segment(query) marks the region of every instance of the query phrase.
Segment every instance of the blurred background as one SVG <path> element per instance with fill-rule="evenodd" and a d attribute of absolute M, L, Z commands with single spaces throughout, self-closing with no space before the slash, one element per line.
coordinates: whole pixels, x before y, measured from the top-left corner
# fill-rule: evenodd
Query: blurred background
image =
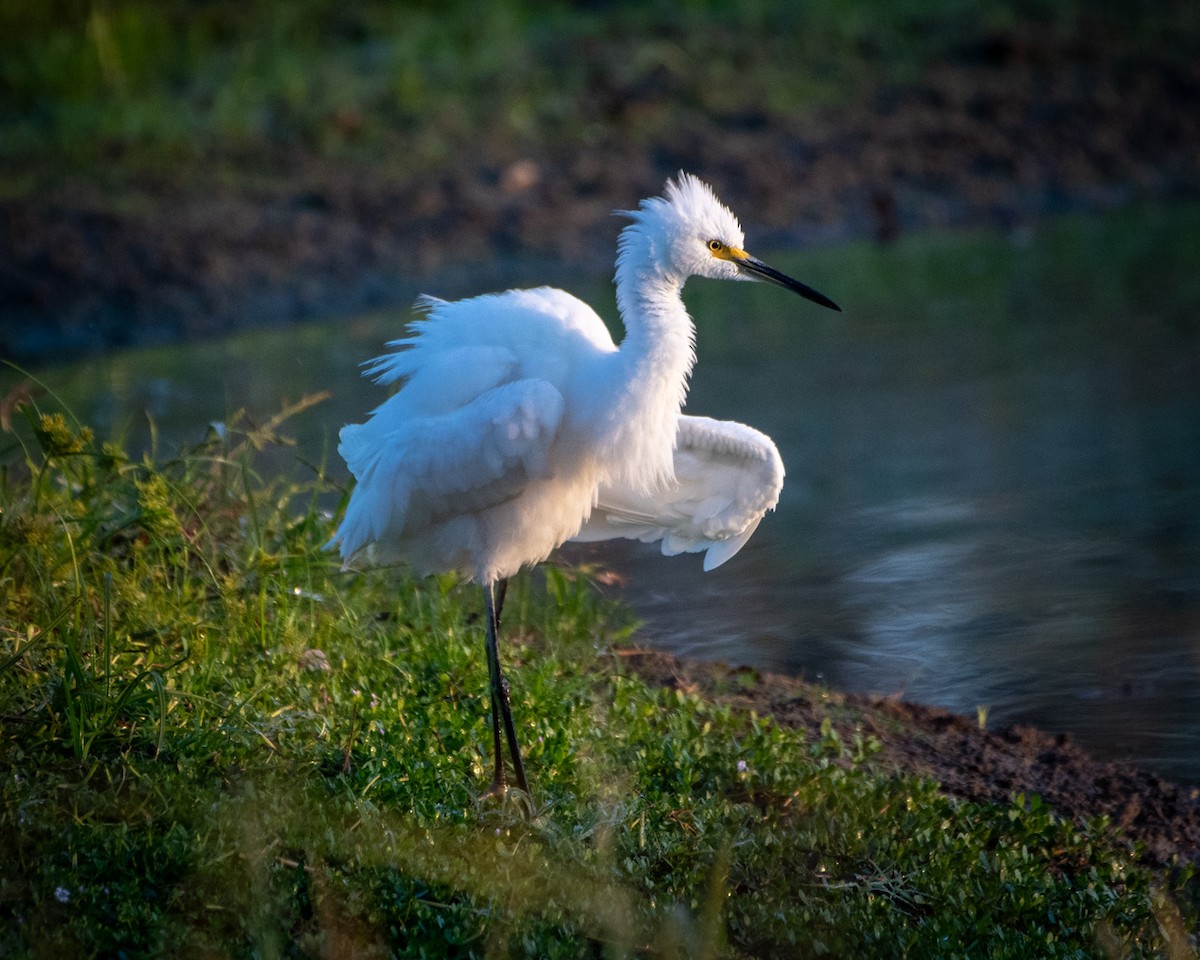
<path fill-rule="evenodd" d="M 57 359 L 65 352 L 210 335 L 253 324 L 279 323 L 404 302 L 422 274 L 517 253 L 605 267 L 618 225 L 608 213 L 654 191 L 681 166 L 711 180 L 768 245 L 895 234 L 917 226 L 988 222 L 1012 226 L 1044 213 L 1195 194 L 1200 176 L 1200 10 L 1189 0 L 1142 5 L 1116 0 L 859 0 L 534 3 L 283 0 L 0 0 L 0 352 L 25 360 Z"/>
<path fill-rule="evenodd" d="M 701 355 L 689 408 L 752 423 L 775 436 L 790 471 L 781 505 L 735 562 L 702 579 L 697 565 L 624 544 L 573 555 L 614 569 L 650 640 L 672 650 L 800 673 L 845 689 L 872 690 L 1070 732 L 1103 756 L 1133 757 L 1173 776 L 1200 781 L 1200 4 L 1030 0 L 810 0 L 806 2 L 336 3 L 331 0 L 0 0 L 0 358 L 32 371 L 87 423 L 133 444 L 182 444 L 240 408 L 263 418 L 305 391 L 334 390 L 296 426 L 305 455 L 337 472 L 335 432 L 382 398 L 355 370 L 401 330 L 418 291 L 450 297 L 547 282 L 566 287 L 615 321 L 608 278 L 620 221 L 609 214 L 655 192 L 680 167 L 706 178 L 742 218 L 750 248 L 841 302 L 845 316 L 814 317 L 766 290 L 689 285 Z M 19 386 L 23 373 L 2 368 L 0 397 Z"/>

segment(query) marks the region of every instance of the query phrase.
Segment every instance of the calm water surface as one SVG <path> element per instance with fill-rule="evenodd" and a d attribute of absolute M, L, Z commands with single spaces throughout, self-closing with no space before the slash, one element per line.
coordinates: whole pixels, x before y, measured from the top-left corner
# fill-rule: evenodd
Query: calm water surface
<path fill-rule="evenodd" d="M 885 250 L 864 245 L 771 259 L 843 303 L 845 315 L 828 314 L 775 288 L 693 281 L 686 296 L 699 327 L 699 359 L 688 409 L 754 424 L 776 438 L 789 473 L 779 507 L 735 560 L 705 576 L 696 557 L 667 559 L 639 543 L 573 549 L 573 557 L 598 557 L 628 576 L 627 597 L 654 643 L 672 651 L 803 674 L 842 689 L 893 693 L 971 714 L 986 707 L 991 724 L 1020 721 L 1070 733 L 1101 756 L 1132 757 L 1172 775 L 1200 782 L 1200 310 L 1200 205 L 1138 210 L 1052 223 L 1014 234 L 976 233 L 913 237 Z M 198 436 L 204 425 L 242 406 L 263 418 L 303 392 L 331 388 L 335 397 L 296 420 L 293 431 L 314 458 L 331 451 L 337 428 L 382 400 L 382 391 L 356 377 L 356 366 L 399 333 L 406 316 L 388 315 L 182 348 L 123 354 L 43 375 L 86 421 L 139 440 L 149 412 L 165 446 Z M 594 276 L 567 286 L 611 318 L 611 286 Z M 513 283 L 539 282 L 515 265 Z"/>

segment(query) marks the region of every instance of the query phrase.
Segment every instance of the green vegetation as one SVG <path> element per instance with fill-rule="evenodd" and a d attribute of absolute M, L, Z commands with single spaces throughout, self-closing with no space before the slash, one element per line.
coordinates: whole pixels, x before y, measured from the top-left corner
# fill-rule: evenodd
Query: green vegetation
<path fill-rule="evenodd" d="M 261 171 L 264 161 L 307 156 L 385 160 L 411 175 L 485 144 L 492 163 L 549 144 L 587 145 L 656 139 L 713 121 L 747 129 L 769 123 L 793 130 L 815 106 L 844 102 L 871 87 L 911 79 L 929 65 L 979 56 L 989 37 L 1013 30 L 1069 44 L 1082 36 L 1130 52 L 1167 41 L 1177 47 L 1200 34 L 1196 5 L 1182 1 L 1154 5 L 1036 0 L 976 0 L 948 3 L 835 0 L 670 3 L 617 1 L 597 4 L 372 2 L 349 4 L 325 0 L 184 3 L 179 0 L 0 0 L 0 160 L 53 159 L 53 169 L 132 163 L 152 167 L 220 159 Z"/>
<path fill-rule="evenodd" d="M 551 566 L 516 583 L 506 610 L 508 668 L 539 809 L 532 819 L 476 799 L 488 776 L 487 686 L 474 594 L 448 578 L 407 582 L 395 570 L 345 575 L 321 548 L 332 527 L 320 504 L 331 491 L 316 466 L 300 481 L 257 476 L 255 452 L 281 443 L 284 419 L 317 397 L 256 428 L 239 416 L 179 457 L 135 460 L 66 417 L 14 392 L 1 406 L 0 545 L 0 955 L 23 956 L 321 957 L 576 956 L 1132 957 L 1189 955 L 1182 929 L 1196 906 L 1194 876 L 1154 877 L 1103 823 L 1059 823 L 1035 796 L 998 808 L 950 801 L 930 782 L 876 771 L 871 737 L 841 738 L 829 724 L 815 740 L 679 690 L 651 689 L 625 671 L 611 649 L 629 630 L 579 573 Z"/>

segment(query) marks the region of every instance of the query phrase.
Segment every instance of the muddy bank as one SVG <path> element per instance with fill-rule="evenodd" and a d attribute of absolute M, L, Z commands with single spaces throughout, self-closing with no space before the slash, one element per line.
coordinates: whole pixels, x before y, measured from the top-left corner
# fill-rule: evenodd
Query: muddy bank
<path fill-rule="evenodd" d="M 945 793 L 969 801 L 1005 804 L 1016 794 L 1040 796 L 1059 816 L 1080 822 L 1103 814 L 1128 838 L 1142 846 L 1142 860 L 1157 867 L 1200 863 L 1200 787 L 1175 784 L 1130 763 L 1096 761 L 1064 735 L 1050 735 L 1028 726 L 982 729 L 976 720 L 935 708 L 884 697 L 840 694 L 791 678 L 718 664 L 680 660 L 666 654 L 632 650 L 620 656 L 621 663 L 652 684 L 684 689 L 732 706 L 774 717 L 781 725 L 808 731 L 810 738 L 818 739 L 822 720 L 828 717 L 845 743 L 851 743 L 855 733 L 878 738 L 884 747 L 872 762 L 897 773 L 926 776 L 939 780 Z"/>

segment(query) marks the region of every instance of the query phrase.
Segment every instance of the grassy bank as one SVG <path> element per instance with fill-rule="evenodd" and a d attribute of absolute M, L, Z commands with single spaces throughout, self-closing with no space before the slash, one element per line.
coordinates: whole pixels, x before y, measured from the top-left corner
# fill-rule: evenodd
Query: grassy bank
<path fill-rule="evenodd" d="M 254 428 L 238 417 L 186 452 L 134 461 L 43 401 L 5 402 L 0 504 L 0 953 L 6 956 L 817 956 L 1126 957 L 1190 955 L 1184 933 L 1197 896 L 1192 875 L 1155 876 L 1101 822 L 1061 823 L 1033 796 L 999 807 L 950 801 L 931 781 L 887 775 L 874 768 L 875 739 L 783 730 L 767 718 L 721 708 L 685 689 L 651 689 L 623 669 L 613 647 L 630 633 L 623 614 L 601 603 L 583 573 L 551 567 L 519 580 L 506 608 L 507 664 L 539 809 L 533 819 L 477 801 L 489 775 L 486 681 L 475 594 L 449 579 L 410 582 L 393 570 L 346 576 L 321 549 L 332 523 L 317 506 L 328 485 L 315 465 L 299 481 L 257 476 L 255 451 L 286 442 L 284 417 Z"/>

